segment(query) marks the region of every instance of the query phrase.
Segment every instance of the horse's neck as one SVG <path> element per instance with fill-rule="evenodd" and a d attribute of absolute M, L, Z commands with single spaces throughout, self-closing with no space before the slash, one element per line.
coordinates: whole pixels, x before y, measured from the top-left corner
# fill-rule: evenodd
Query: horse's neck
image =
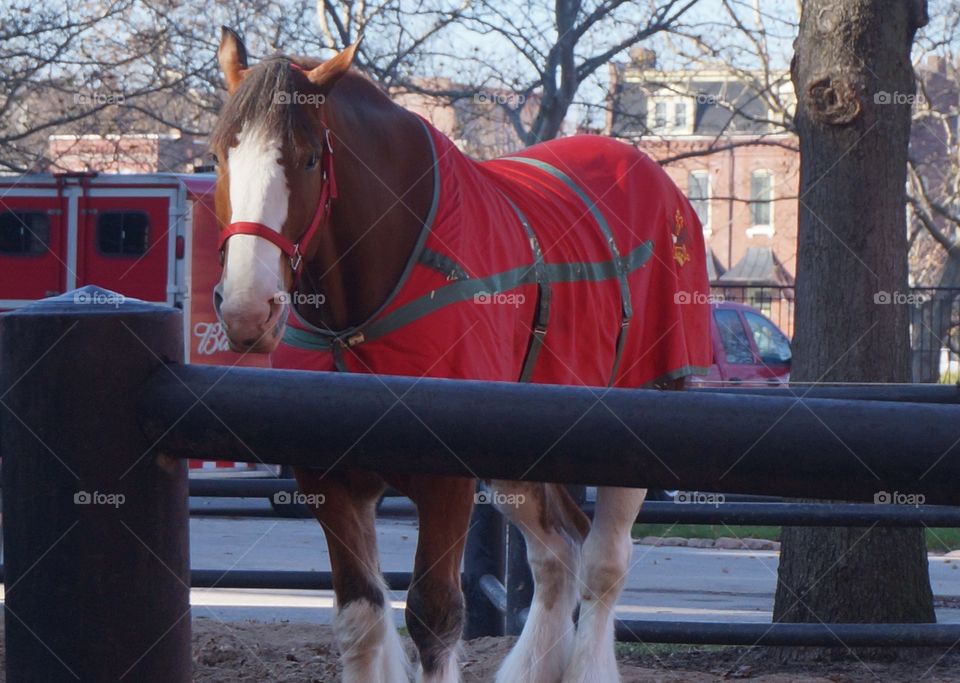
<path fill-rule="evenodd" d="M 324 329 L 340 330 L 358 324 L 371 316 L 387 299 L 399 280 L 428 213 L 433 190 L 432 147 L 420 122 L 411 114 L 364 91 L 370 84 L 350 82 L 338 85 L 328 102 L 328 121 L 334 136 L 334 166 L 339 198 L 334 201 L 330 224 L 322 232 L 316 253 L 306 266 L 300 289 L 302 293 L 323 295 L 302 302 L 297 308 L 307 321 Z"/>

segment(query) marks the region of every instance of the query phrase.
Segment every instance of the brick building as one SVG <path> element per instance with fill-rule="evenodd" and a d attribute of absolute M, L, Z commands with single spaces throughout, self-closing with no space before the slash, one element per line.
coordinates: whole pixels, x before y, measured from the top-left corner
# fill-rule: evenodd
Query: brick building
<path fill-rule="evenodd" d="M 53 172 L 77 172 L 92 171 L 111 173 L 189 172 L 196 163 L 202 163 L 206 150 L 206 139 L 174 133 L 170 134 L 154 133 L 129 133 L 125 134 L 59 134 L 49 136 L 46 155 L 49 160 L 48 171 Z"/>
<path fill-rule="evenodd" d="M 704 224 L 706 242 L 711 251 L 711 280 L 717 289 L 764 309 L 787 331 L 792 325 L 791 287 L 796 263 L 796 233 L 798 216 L 799 156 L 796 137 L 787 131 L 784 113 L 794 110 L 795 95 L 787 72 L 752 73 L 712 68 L 682 71 L 658 71 L 654 52 L 641 47 L 631 51 L 629 63 L 611 65 L 610 111 L 607 121 L 607 133 L 631 141 L 659 161 L 694 204 Z M 958 87 L 944 59 L 933 55 L 917 68 L 922 90 L 916 99 L 920 114 L 914 118 L 910 153 L 924 184 L 935 201 L 952 201 L 951 175 L 944 171 L 956 163 L 957 150 L 947 144 L 957 124 Z M 943 253 L 921 229 L 911 248 L 911 281 L 915 284 L 930 284 L 943 262 Z M 937 226 L 951 237 L 956 237 L 956 227 L 940 219 Z"/>
<path fill-rule="evenodd" d="M 611 106 L 607 121 L 607 133 L 633 142 L 664 165 L 666 171 L 691 200 L 703 224 L 708 249 L 711 282 L 721 293 L 751 303 L 771 316 L 789 333 L 792 326 L 792 289 L 796 258 L 797 190 L 799 183 L 799 157 L 795 136 L 785 131 L 783 111 L 791 111 L 795 100 L 787 73 L 749 74 L 727 70 L 658 71 L 654 52 L 640 47 L 630 52 L 630 63 L 611 65 Z"/>
<path fill-rule="evenodd" d="M 402 106 L 421 115 L 439 130 L 452 139 L 459 149 L 475 158 L 488 159 L 509 154 L 525 147 L 510 118 L 509 109 L 518 114 L 522 123 L 528 126 L 536 114 L 537 96 L 526 99 L 522 96 L 507 90 L 490 88 L 477 90 L 445 78 L 432 78 L 415 81 L 413 85 L 420 90 L 398 90 L 391 93 L 392 99 Z M 462 96 L 454 97 L 429 93 L 453 93 L 464 92 Z"/>
<path fill-rule="evenodd" d="M 149 173 L 156 172 L 190 172 L 194 166 L 208 166 L 206 138 L 176 132 L 144 132 L 156 127 L 145 117 L 123 112 L 136 123 L 129 128 L 138 132 L 115 133 L 93 133 L 89 131 L 117 130 L 118 125 L 113 121 L 89 122 L 82 132 L 59 133 L 48 136 L 44 163 L 39 170 L 54 172 Z M 510 91 L 490 89 L 455 98 L 432 96 L 426 93 L 460 90 L 464 87 L 445 78 L 423 79 L 415 84 L 420 90 L 395 91 L 390 94 L 397 103 L 425 117 L 467 153 L 478 158 L 489 158 L 510 153 L 522 148 L 523 144 L 509 119 L 506 109 L 517 110 L 523 122 L 528 125 L 535 114 L 535 97 L 528 102 Z M 212 127 L 213 119 L 203 122 Z"/>

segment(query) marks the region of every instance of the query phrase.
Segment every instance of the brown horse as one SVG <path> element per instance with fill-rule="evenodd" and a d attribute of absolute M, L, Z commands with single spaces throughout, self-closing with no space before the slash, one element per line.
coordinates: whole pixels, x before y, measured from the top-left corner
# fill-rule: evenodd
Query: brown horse
<path fill-rule="evenodd" d="M 485 204 L 495 204 L 492 222 L 472 229 L 491 232 L 512 217 L 510 193 L 535 162 L 504 164 L 498 180 L 463 156 L 413 114 L 392 103 L 375 84 L 351 69 L 355 45 L 324 62 L 278 56 L 249 67 L 245 48 L 236 34 L 224 28 L 218 56 L 230 94 L 210 143 L 218 164 L 217 209 L 222 226 L 223 274 L 216 301 L 233 350 L 283 355 L 291 325 L 327 336 L 331 346 L 315 357 L 331 358 L 329 369 L 487 379 L 515 379 L 533 372 L 534 381 L 566 382 L 563 353 L 545 342 L 537 318 L 544 305 L 546 281 L 520 270 L 511 306 L 472 306 L 486 316 L 481 324 L 446 316 L 437 334 L 420 333 L 402 344 L 381 329 L 384 346 L 376 347 L 377 326 L 399 316 L 413 333 L 422 329 L 417 306 L 437 306 L 432 295 L 455 291 L 489 304 L 490 292 L 468 288 L 485 282 L 422 243 L 425 226 L 471 201 L 466 191 L 437 207 L 441 168 L 460 179 L 442 178 L 447 188 L 477 186 Z M 474 497 L 473 479 L 300 469 L 296 476 L 303 493 L 323 495 L 314 511 L 327 537 L 338 607 L 335 625 L 348 683 L 408 681 L 408 664 L 390 616 L 376 549 L 375 504 L 387 483 L 411 498 L 421 521 L 412 583 L 407 596 L 406 624 L 419 652 L 420 680 L 437 683 L 460 680 L 456 653 L 463 620 L 460 568 Z M 492 482 L 494 502 L 525 534 L 536 590 L 524 631 L 497 677 L 503 683 L 603 683 L 619 680 L 613 648 L 614 607 L 621 590 L 631 551 L 630 529 L 644 497 L 644 490 L 600 489 L 593 527 L 561 486 L 523 482 Z M 583 357 L 597 357 L 606 374 L 615 349 L 613 383 L 623 383 L 639 355 L 630 343 L 652 345 L 662 330 L 639 331 L 626 343 L 630 308 L 616 282 L 628 288 L 626 264 L 650 257 L 652 240 L 617 258 L 609 274 L 598 261 L 567 268 L 538 259 L 538 273 L 593 282 L 606 298 L 590 306 L 616 317 L 611 334 L 585 330 L 577 338 L 597 340 L 598 349 L 575 349 Z M 655 229 L 667 251 L 653 253 L 671 275 L 660 308 L 670 314 L 678 269 L 703 246 L 683 229 L 697 220 L 672 186 L 664 184 L 670 203 Z M 410 279 L 434 282 L 427 296 L 397 310 L 387 306 Z M 518 228 L 509 250 L 492 242 L 489 251 L 507 260 L 537 240 Z M 358 353 L 367 346 L 401 358 L 400 370 L 382 370 L 377 352 Z M 660 383 L 676 385 L 692 370 L 685 366 Z M 466 226 L 456 222 L 444 238 L 456 243 Z M 310 368 L 308 354 L 280 365 Z M 582 383 L 603 386 L 608 380 L 589 373 Z M 595 242 L 596 249 L 614 249 L 602 234 Z M 556 283 L 554 298 L 561 302 L 568 291 Z M 434 314 L 471 307 L 462 301 Z M 495 331 L 490 321 L 507 322 L 507 332 Z M 412 255 L 417 255 L 420 270 L 410 277 Z M 620 182 L 625 198 L 637 189 Z M 476 263 L 488 257 L 481 246 Z"/>

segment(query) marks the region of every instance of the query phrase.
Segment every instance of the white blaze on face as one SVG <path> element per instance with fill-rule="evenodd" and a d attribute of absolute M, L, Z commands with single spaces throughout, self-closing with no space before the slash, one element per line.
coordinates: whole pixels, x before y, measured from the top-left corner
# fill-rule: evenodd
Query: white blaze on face
<path fill-rule="evenodd" d="M 241 129 L 237 146 L 231 149 L 228 157 L 229 193 L 232 212 L 231 222 L 250 222 L 263 224 L 279 233 L 287 217 L 289 192 L 282 165 L 280 141 L 271 139 L 261 127 Z M 279 248 L 267 240 L 251 235 L 240 234 L 229 238 L 222 282 L 224 305 L 234 308 L 245 305 L 262 306 L 283 290 L 281 279 L 281 259 L 283 255 Z"/>

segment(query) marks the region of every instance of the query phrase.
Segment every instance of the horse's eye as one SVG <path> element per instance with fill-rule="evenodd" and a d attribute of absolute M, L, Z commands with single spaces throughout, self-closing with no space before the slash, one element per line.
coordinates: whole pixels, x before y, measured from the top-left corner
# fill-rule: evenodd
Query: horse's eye
<path fill-rule="evenodd" d="M 215 167 L 219 166 L 219 159 L 217 155 L 217 154 L 211 152 L 209 155 L 210 160 L 213 166 Z"/>
<path fill-rule="evenodd" d="M 316 168 L 319 161 L 319 155 L 315 152 L 308 157 L 305 166 L 305 170 L 312 170 Z"/>

